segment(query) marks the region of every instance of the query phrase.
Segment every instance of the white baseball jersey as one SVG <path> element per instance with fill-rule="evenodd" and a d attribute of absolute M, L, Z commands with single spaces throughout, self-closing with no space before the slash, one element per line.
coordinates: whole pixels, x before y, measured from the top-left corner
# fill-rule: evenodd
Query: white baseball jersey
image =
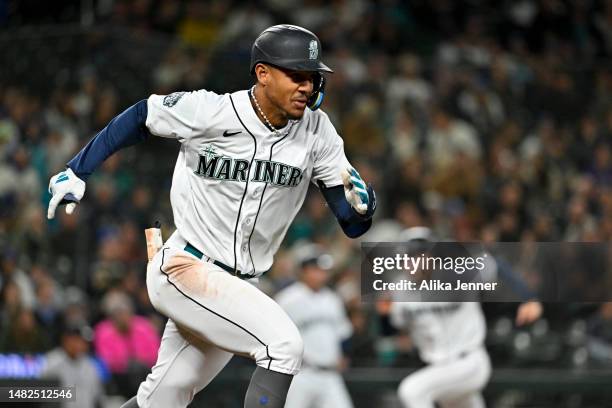
<path fill-rule="evenodd" d="M 338 295 L 327 287 L 315 292 L 302 282 L 296 282 L 280 292 L 276 298 L 277 302 L 286 312 L 298 328 L 303 339 L 304 345 L 304 351 L 302 368 L 300 372 L 293 380 L 287 398 L 285 406 L 289 408 L 309 408 L 313 407 L 328 408 L 353 408 L 352 402 L 343 380 L 337 369 L 341 356 L 341 342 L 352 334 L 352 326 L 346 315 L 342 301 Z"/>
<path fill-rule="evenodd" d="M 299 329 L 304 342 L 304 355 L 303 360 L 305 366 L 309 365 L 332 368 L 337 366 L 342 355 L 341 342 L 349 337 L 352 333 L 352 326 L 346 314 L 342 301 L 338 295 L 327 287 L 315 292 L 302 282 L 296 282 L 277 294 L 276 301 L 287 313 Z"/>
<path fill-rule="evenodd" d="M 191 92 L 179 92 L 169 95 L 151 95 L 148 100 L 148 111 L 146 126 L 153 135 L 178 139 L 181 145 L 173 176 L 171 198 L 175 225 L 180 235 L 204 254 L 246 274 L 257 276 L 271 268 L 273 258 L 290 224 L 302 205 L 307 191 L 309 181 L 321 181 L 328 187 L 342 185 L 341 171 L 350 165 L 345 157 L 342 140 L 324 112 L 306 109 L 302 120 L 292 121 L 276 135 L 261 122 L 253 108 L 247 90 L 221 95 L 203 90 Z"/>
<path fill-rule="evenodd" d="M 394 326 L 408 330 L 422 360 L 431 364 L 443 362 L 458 357 L 463 353 L 475 350 L 483 345 L 486 332 L 486 324 L 480 303 L 474 302 L 394 302 L 391 309 L 391 321 Z"/>

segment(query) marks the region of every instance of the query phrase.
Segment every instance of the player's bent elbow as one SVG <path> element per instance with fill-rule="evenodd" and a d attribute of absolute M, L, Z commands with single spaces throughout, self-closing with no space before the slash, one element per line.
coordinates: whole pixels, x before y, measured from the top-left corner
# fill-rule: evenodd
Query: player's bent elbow
<path fill-rule="evenodd" d="M 341 226 L 346 236 L 352 239 L 358 238 L 367 232 L 370 228 L 372 224 L 372 220 L 371 219 L 358 223 L 341 223 Z"/>
<path fill-rule="evenodd" d="M 365 233 L 367 231 L 359 232 L 353 232 L 344 230 L 345 235 L 349 238 L 354 239 L 358 238 L 359 237 Z"/>

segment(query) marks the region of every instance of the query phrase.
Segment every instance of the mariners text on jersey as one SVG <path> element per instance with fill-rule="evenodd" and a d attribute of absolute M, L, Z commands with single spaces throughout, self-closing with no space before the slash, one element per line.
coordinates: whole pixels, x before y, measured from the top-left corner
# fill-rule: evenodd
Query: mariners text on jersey
<path fill-rule="evenodd" d="M 241 159 L 236 159 L 229 156 L 217 154 L 217 151 L 214 145 L 209 145 L 200 150 L 197 168 L 194 172 L 197 176 L 221 180 L 239 181 L 244 182 L 248 179 L 249 165 L 249 160 Z M 258 182 L 269 183 L 276 186 L 293 187 L 297 186 L 301 181 L 303 177 L 303 170 L 297 167 L 291 166 L 284 163 L 268 160 L 256 159 L 254 162 L 254 171 L 251 180 L 253 182 Z"/>

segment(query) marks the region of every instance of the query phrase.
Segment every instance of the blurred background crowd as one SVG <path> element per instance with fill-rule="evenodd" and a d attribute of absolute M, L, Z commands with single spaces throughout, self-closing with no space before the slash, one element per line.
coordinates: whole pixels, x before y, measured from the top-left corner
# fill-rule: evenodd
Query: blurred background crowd
<path fill-rule="evenodd" d="M 150 94 L 204 88 L 221 93 L 247 88 L 252 80 L 248 73 L 250 46 L 260 31 L 275 23 L 294 23 L 315 31 L 323 43 L 323 59 L 331 68 L 324 107 L 344 140 L 347 154 L 364 179 L 375 185 L 379 205 L 373 227 L 364 240 L 393 240 L 405 228 L 427 224 L 439 236 L 457 240 L 536 241 L 611 241 L 612 229 L 612 2 L 589 0 L 452 1 L 348 0 L 174 1 L 162 0 L 55 2 L 0 0 L 0 159 L 0 353 L 45 353 L 57 348 L 93 351 L 104 382 L 102 392 L 130 396 L 155 359 L 164 320 L 150 305 L 144 281 L 146 258 L 143 229 L 160 220 L 166 237 L 173 231 L 168 195 L 178 143 L 155 138 L 114 155 L 89 179 L 85 199 L 74 215 L 46 221 L 47 181 L 99 130 L 125 108 Z M 320 243 L 336 260 L 330 283 L 344 301 L 355 332 L 346 347 L 349 368 L 400 367 L 418 364 L 407 338 L 390 327 L 385 308 L 359 303 L 359 242 L 345 238 L 318 192 L 313 188 L 261 286 L 271 295 L 296 279 L 295 248 L 306 242 Z M 546 304 L 543 319 L 527 330 L 512 327 L 513 304 L 485 304 L 489 325 L 488 342 L 495 367 L 560 367 L 566 370 L 612 366 L 612 308 L 607 304 Z M 506 407 L 503 401 L 538 401 L 529 393 L 507 395 L 500 391 L 487 397 Z M 585 407 L 589 397 L 579 395 L 558 403 Z"/>

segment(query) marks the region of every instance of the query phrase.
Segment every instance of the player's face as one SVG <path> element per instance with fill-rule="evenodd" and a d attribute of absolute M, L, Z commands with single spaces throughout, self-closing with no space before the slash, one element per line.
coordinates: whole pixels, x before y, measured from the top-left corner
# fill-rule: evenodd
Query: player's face
<path fill-rule="evenodd" d="M 300 119 L 304 113 L 308 99 L 312 93 L 314 87 L 313 82 L 315 74 L 314 72 L 288 70 L 274 67 L 270 67 L 270 78 L 267 88 L 267 95 L 271 102 L 281 111 L 285 114 L 288 119 L 295 120 Z"/>
<path fill-rule="evenodd" d="M 302 278 L 305 284 L 315 291 L 319 290 L 326 285 L 328 278 L 328 272 L 325 270 L 314 265 L 308 265 L 303 268 L 302 274 Z"/>
<path fill-rule="evenodd" d="M 67 354 L 74 358 L 84 354 L 88 351 L 88 343 L 81 337 L 77 335 L 73 334 L 67 334 L 62 339 L 62 344 Z"/>

